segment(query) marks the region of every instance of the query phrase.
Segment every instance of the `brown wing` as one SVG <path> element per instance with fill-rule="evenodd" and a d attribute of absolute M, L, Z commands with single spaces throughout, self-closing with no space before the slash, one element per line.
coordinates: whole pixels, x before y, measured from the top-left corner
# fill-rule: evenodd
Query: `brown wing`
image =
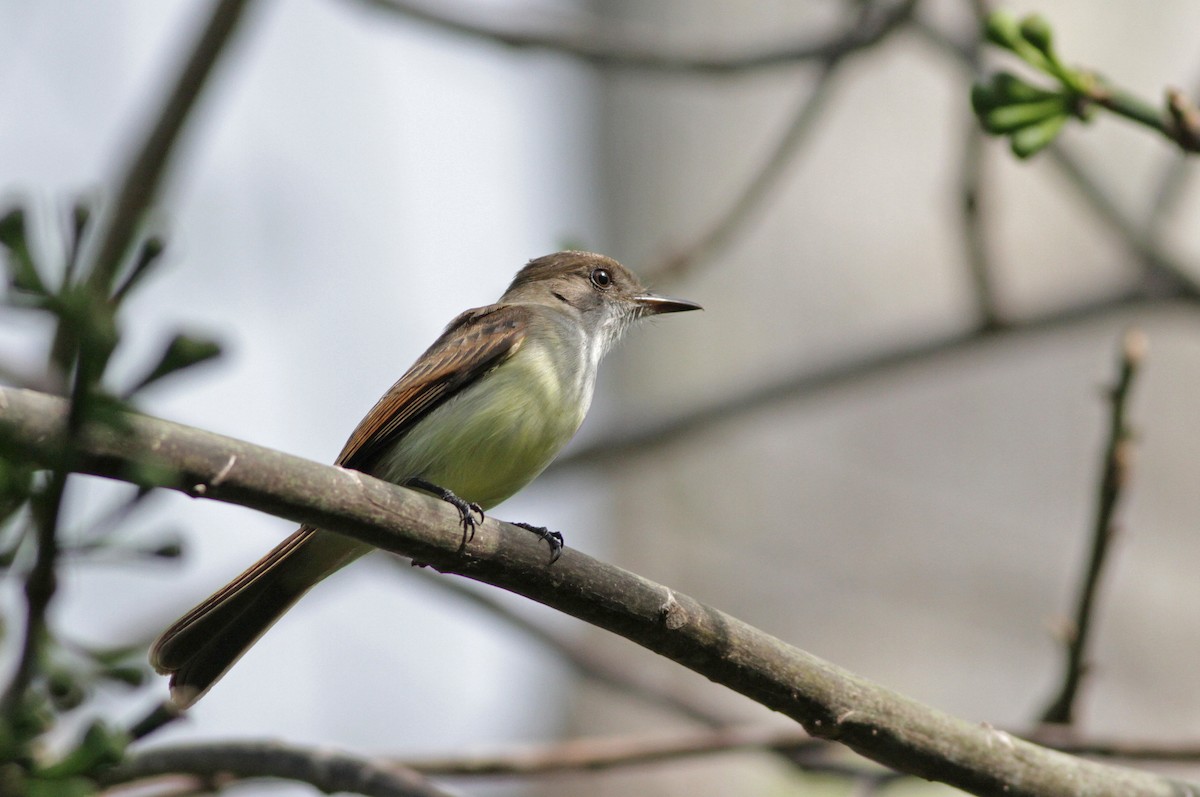
<path fill-rule="evenodd" d="M 389 390 L 362 420 L 349 439 L 336 461 L 338 465 L 367 471 L 378 456 L 432 410 L 514 354 L 524 341 L 529 323 L 529 310 L 521 305 L 503 304 L 468 310 L 453 320 L 440 337 Z"/>

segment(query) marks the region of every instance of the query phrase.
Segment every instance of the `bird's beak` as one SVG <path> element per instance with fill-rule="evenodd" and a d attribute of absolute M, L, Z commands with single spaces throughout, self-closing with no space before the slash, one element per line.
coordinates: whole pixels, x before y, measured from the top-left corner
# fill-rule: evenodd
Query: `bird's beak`
<path fill-rule="evenodd" d="M 704 309 L 699 304 L 687 300 L 663 297 L 650 294 L 645 294 L 632 297 L 633 301 L 644 315 L 654 315 Z"/>

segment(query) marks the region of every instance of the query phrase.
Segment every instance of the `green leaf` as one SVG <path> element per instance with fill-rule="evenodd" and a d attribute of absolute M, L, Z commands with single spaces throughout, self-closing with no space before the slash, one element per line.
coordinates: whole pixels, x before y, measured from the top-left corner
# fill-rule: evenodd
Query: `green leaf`
<path fill-rule="evenodd" d="M 1053 32 L 1047 20 L 1041 14 L 1031 14 L 1023 19 L 1020 23 L 1019 29 L 1021 37 L 1032 46 L 1044 55 L 1051 61 L 1057 61 L 1053 51 Z"/>
<path fill-rule="evenodd" d="M 1062 97 L 1056 97 L 1051 99 L 1034 102 L 1013 104 L 1003 106 L 992 109 L 981 116 L 981 122 L 987 131 L 994 134 L 1008 134 L 1039 123 L 1051 117 L 1065 117 L 1068 112 Z"/>
<path fill-rule="evenodd" d="M 25 213 L 22 208 L 14 208 L 0 218 L 0 244 L 10 251 L 7 261 L 10 272 L 10 280 L 14 289 L 43 296 L 47 294 L 46 286 L 37 270 L 28 246 Z"/>
<path fill-rule="evenodd" d="M 69 711 L 79 707 L 87 696 L 87 691 L 81 683 L 77 675 L 65 669 L 56 668 L 46 675 L 47 694 L 53 707 L 60 712 Z"/>
<path fill-rule="evenodd" d="M 1061 96 L 1061 92 L 1056 90 L 1043 88 L 1029 83 L 1021 77 L 1006 71 L 1002 71 L 995 74 L 992 79 L 992 86 L 995 94 L 1007 103 L 1022 102 L 1030 102 L 1048 99 Z"/>
<path fill-rule="evenodd" d="M 131 686 L 135 687 L 143 685 L 147 681 L 149 673 L 142 667 L 134 665 L 124 665 L 111 667 L 101 672 L 102 677 L 114 681 Z"/>
<path fill-rule="evenodd" d="M 24 793 L 25 797 L 87 797 L 96 793 L 96 785 L 90 779 L 79 777 L 72 777 L 64 779 L 50 779 L 34 778 L 27 781 Z"/>
<path fill-rule="evenodd" d="M 985 21 L 984 28 L 985 38 L 992 43 L 1010 50 L 1016 50 L 1022 38 L 1020 27 L 1015 17 L 1010 13 L 1001 9 L 990 14 Z"/>
<path fill-rule="evenodd" d="M 165 249 L 166 243 L 160 236 L 150 236 L 142 242 L 138 250 L 132 267 L 129 273 L 113 294 L 113 300 L 114 304 L 120 304 L 124 299 L 141 281 L 152 270 L 152 266 L 157 262 Z"/>
<path fill-rule="evenodd" d="M 1066 115 L 1050 116 L 1038 124 L 1026 127 L 1013 133 L 1010 142 L 1011 150 L 1018 158 L 1027 159 L 1051 143 L 1057 136 L 1067 119 Z"/>
<path fill-rule="evenodd" d="M 100 721 L 95 721 L 88 728 L 78 745 L 57 762 L 40 770 L 35 774 L 40 778 L 53 780 L 67 778 L 90 773 L 101 767 L 114 764 L 120 761 L 129 742 L 128 734 L 119 729 L 111 728 Z"/>
<path fill-rule="evenodd" d="M 222 353 L 219 344 L 210 339 L 189 336 L 177 333 L 168 343 L 157 364 L 128 393 L 132 394 L 168 375 L 217 357 Z"/>

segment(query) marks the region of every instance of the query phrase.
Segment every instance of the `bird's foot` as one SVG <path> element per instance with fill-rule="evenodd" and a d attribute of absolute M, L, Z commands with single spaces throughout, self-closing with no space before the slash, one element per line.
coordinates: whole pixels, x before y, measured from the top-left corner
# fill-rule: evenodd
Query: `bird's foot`
<path fill-rule="evenodd" d="M 458 510 L 460 517 L 459 521 L 463 531 L 463 547 L 473 539 L 477 525 L 483 522 L 485 518 L 484 511 L 478 503 L 466 501 L 449 490 L 422 479 L 414 478 L 404 482 L 406 486 L 414 487 L 435 494 Z"/>
<path fill-rule="evenodd" d="M 521 522 L 515 522 L 514 525 L 534 533 L 541 539 L 547 542 L 551 549 L 550 562 L 552 564 L 560 557 L 564 544 L 564 539 L 562 534 L 557 531 L 551 531 L 544 527 Z"/>

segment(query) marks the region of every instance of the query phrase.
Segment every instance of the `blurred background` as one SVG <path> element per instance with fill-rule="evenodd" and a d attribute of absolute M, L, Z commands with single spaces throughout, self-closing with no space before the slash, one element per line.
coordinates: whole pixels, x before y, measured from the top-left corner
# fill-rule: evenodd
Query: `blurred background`
<path fill-rule="evenodd" d="M 1104 115 L 1027 163 L 979 132 L 968 102 L 978 26 L 974 3 L 958 0 L 913 3 L 512 0 L 420 6 L 380 0 L 293 0 L 252 5 L 181 140 L 154 225 L 168 237 L 167 264 L 130 304 L 116 373 L 139 373 L 166 336 L 182 327 L 219 338 L 227 355 L 156 388 L 141 405 L 149 413 L 321 461 L 332 461 L 355 423 L 459 310 L 494 301 L 525 261 L 565 246 L 616 256 L 663 292 L 699 301 L 707 310 L 638 329 L 605 364 L 592 414 L 562 462 L 493 514 L 562 530 L 569 544 L 718 607 L 818 656 L 965 719 L 1018 729 L 1032 725 L 1060 679 L 1061 629 L 1085 566 L 1121 335 L 1136 326 L 1150 343 L 1130 409 L 1138 444 L 1111 569 L 1105 576 L 1080 729 L 1103 736 L 1171 740 L 1200 736 L 1200 599 L 1195 397 L 1200 390 L 1200 316 L 1188 296 L 1200 257 L 1194 166 L 1154 133 Z M 458 754 L 595 734 L 645 734 L 697 727 L 677 711 L 578 676 L 562 659 L 504 621 L 381 555 L 339 573 L 302 601 L 190 713 L 146 742 L 267 737 L 401 757 Z M 0 2 L 0 189 L 56 218 L 79 194 L 105 197 L 209 12 L 209 2 Z M 182 534 L 181 562 L 69 566 L 51 619 L 84 642 L 145 641 L 292 531 L 283 520 L 165 493 L 125 531 L 132 538 Z M 1089 65 L 1155 103 L 1169 84 L 1191 91 L 1200 72 L 1200 4 L 1045 0 L 1005 6 L 1049 18 L 1066 61 Z M 783 794 L 813 783 L 774 755 L 753 752 L 529 781 L 449 781 L 462 794 Z M 505 607 L 729 721 L 788 725 L 788 721 L 620 639 L 487 589 Z M 0 358 L 19 372 L 44 360 L 47 330 L 25 314 L 0 315 Z M 107 694 L 98 705 L 133 716 L 167 694 L 163 678 L 138 694 Z M 119 488 L 81 479 L 72 510 L 84 519 Z M 666 66 L 595 57 L 608 46 L 655 53 Z M 565 46 L 506 47 L 496 33 L 541 33 Z M 843 53 L 814 46 L 873 29 L 879 41 Z M 888 793 L 944 793 L 945 789 L 904 782 Z M 686 60 L 742 65 L 704 70 Z"/>

